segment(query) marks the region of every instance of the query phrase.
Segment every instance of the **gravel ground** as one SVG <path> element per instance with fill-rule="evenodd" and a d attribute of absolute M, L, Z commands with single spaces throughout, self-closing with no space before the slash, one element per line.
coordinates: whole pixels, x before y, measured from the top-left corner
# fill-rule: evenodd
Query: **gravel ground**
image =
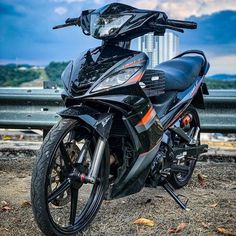
<path fill-rule="evenodd" d="M 192 179 L 188 186 L 177 192 L 190 198 L 188 204 L 190 211 L 181 210 L 162 188 L 154 189 L 145 188 L 140 192 L 134 195 L 117 200 L 111 201 L 104 201 L 98 214 L 90 228 L 84 235 L 103 235 L 107 236 L 114 235 L 169 235 L 168 229 L 172 227 L 176 227 L 181 223 L 185 223 L 185 228 L 180 232 L 175 235 L 219 235 L 216 231 L 216 227 L 223 227 L 232 232 L 236 233 L 236 163 L 227 163 L 199 162 L 197 166 Z M 42 235 L 36 225 L 33 218 L 29 197 L 31 173 L 32 164 L 34 157 L 29 153 L 32 157 L 24 158 L 20 157 L 15 159 L 9 158 L 0 158 L 0 236 L 31 235 Z M 154 221 L 154 227 L 142 226 L 138 226 L 132 223 L 141 216 Z M 203 186 L 199 181 L 199 175 L 205 180 Z"/>

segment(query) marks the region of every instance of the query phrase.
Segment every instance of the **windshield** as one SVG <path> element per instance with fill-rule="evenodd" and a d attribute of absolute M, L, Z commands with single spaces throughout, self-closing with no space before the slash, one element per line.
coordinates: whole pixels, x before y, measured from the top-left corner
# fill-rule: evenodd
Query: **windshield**
<path fill-rule="evenodd" d="M 96 13 L 91 15 L 91 23 L 90 28 L 91 32 L 90 32 L 93 37 L 98 38 L 102 38 L 110 36 L 114 36 L 118 31 L 132 16 L 130 15 L 109 15 L 101 16 L 101 15 Z"/>

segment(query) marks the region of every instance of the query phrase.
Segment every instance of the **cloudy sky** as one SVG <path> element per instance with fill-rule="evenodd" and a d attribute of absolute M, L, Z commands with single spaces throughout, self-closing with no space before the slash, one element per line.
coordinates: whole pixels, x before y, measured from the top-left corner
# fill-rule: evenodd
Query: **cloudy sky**
<path fill-rule="evenodd" d="M 80 15 L 81 10 L 98 8 L 108 3 L 115 2 L 108 0 L 41 0 L 37 1 L 27 0 L 1 0 L 0 5 L 0 63 L 27 63 L 39 65 L 45 65 L 50 61 L 67 61 L 74 58 L 85 49 L 99 45 L 100 41 L 83 35 L 77 27 L 54 31 L 50 29 L 52 26 L 63 22 L 66 18 Z M 236 0 L 148 0 L 125 0 L 120 2 L 132 5 L 139 8 L 150 9 L 157 9 L 166 12 L 170 18 L 183 19 L 190 18 L 196 20 L 199 24 L 199 30 L 188 32 L 184 35 L 181 35 L 181 50 L 193 48 L 198 48 L 205 51 L 212 65 L 210 74 L 221 73 L 225 73 L 236 74 Z"/>

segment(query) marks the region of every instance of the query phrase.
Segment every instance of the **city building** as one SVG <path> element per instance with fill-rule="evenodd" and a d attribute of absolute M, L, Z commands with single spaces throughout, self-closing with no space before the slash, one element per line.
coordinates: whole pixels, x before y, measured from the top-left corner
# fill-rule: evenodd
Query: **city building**
<path fill-rule="evenodd" d="M 164 61 L 171 59 L 179 53 L 179 39 L 178 35 L 172 32 L 166 32 L 164 36 L 154 36 L 154 34 L 153 33 L 149 33 L 145 35 L 140 37 L 138 40 L 138 46 L 139 50 L 144 52 L 145 53 L 146 53 L 149 58 L 149 68 L 153 68 L 157 65 Z"/>

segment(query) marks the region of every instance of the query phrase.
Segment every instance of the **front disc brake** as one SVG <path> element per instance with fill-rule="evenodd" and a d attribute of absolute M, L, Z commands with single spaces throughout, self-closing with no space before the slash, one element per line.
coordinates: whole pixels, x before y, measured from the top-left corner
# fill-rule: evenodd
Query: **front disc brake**
<path fill-rule="evenodd" d="M 60 150 L 57 150 L 52 169 L 50 183 L 48 194 L 50 194 L 54 189 L 58 188 L 63 181 L 67 178 L 67 172 L 63 159 L 62 159 Z M 70 188 L 69 188 L 59 196 L 51 202 L 54 205 L 58 207 L 63 206 L 69 203 L 71 199 L 71 192 Z M 72 163 L 74 162 L 77 156 L 80 151 L 79 147 L 76 144 L 76 142 L 68 142 L 70 143 L 65 143 L 65 147 L 70 158 Z"/>

